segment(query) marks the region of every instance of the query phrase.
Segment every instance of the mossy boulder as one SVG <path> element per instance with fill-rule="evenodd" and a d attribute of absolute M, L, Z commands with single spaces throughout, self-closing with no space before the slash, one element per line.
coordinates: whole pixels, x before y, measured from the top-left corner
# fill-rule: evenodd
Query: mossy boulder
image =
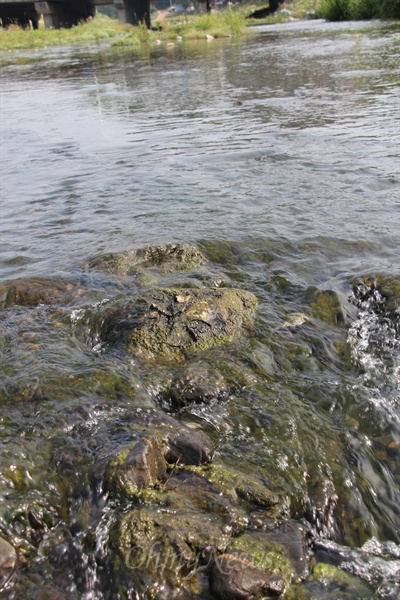
<path fill-rule="evenodd" d="M 257 302 L 256 297 L 250 292 L 238 289 L 222 288 L 223 289 L 157 290 L 150 290 L 126 303 L 117 304 L 100 312 L 95 319 L 102 340 L 112 344 L 123 342 L 130 351 L 147 359 L 158 357 L 181 359 L 191 354 L 197 354 L 205 350 L 231 342 L 237 338 L 256 310 Z"/>
<path fill-rule="evenodd" d="M 181 243 L 156 246 L 150 246 L 138 249 L 133 249 L 122 252 L 105 254 L 91 259 L 89 263 L 89 268 L 96 268 L 105 272 L 118 275 L 134 275 L 142 272 L 143 268 L 154 268 L 164 274 L 176 271 L 188 271 L 206 262 L 205 257 L 195 247 L 188 244 Z"/>
<path fill-rule="evenodd" d="M 110 533 L 109 543 L 113 558 L 112 564 L 114 571 L 124 575 L 127 587 L 133 586 L 138 594 L 145 594 L 145 598 L 170 599 L 168 598 L 187 599 L 197 597 L 205 583 L 200 570 L 209 563 L 214 552 L 222 552 L 229 541 L 229 535 L 224 532 L 216 518 L 206 513 L 181 509 L 178 514 L 174 509 L 155 510 L 151 507 L 145 505 L 142 509 L 132 510 L 120 516 Z"/>
<path fill-rule="evenodd" d="M 210 586 L 213 594 L 222 600 L 228 599 L 246 600 L 281 595 L 287 590 L 291 582 L 300 580 L 308 574 L 308 565 L 306 553 L 305 535 L 298 523 L 294 521 L 289 521 L 262 532 L 245 533 L 233 539 L 224 554 L 217 557 L 212 566 L 210 577 Z"/>
<path fill-rule="evenodd" d="M 339 295 L 334 290 L 319 290 L 315 287 L 311 287 L 306 290 L 305 299 L 312 309 L 314 316 L 330 325 L 337 325 L 342 326 L 346 324 L 346 317 Z"/>
<path fill-rule="evenodd" d="M 279 496 L 271 490 L 261 481 L 256 477 L 220 464 L 211 464 L 196 470 L 201 473 L 225 495 L 235 502 L 242 500 L 247 503 L 268 509 L 277 505 L 280 501 Z"/>

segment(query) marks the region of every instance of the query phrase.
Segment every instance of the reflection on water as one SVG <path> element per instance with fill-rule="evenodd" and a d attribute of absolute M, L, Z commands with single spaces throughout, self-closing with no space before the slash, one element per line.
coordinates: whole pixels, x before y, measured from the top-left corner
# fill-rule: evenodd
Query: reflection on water
<path fill-rule="evenodd" d="M 85 54 L 58 51 L 55 59 L 28 65 L 3 68 L 3 142 L 7 150 L 3 158 L 3 240 L 6 259 L 29 264 L 28 273 L 61 268 L 67 254 L 73 262 L 94 252 L 136 244 L 175 240 L 178 226 L 180 239 L 193 239 L 193 221 L 197 238 L 233 238 L 249 233 L 300 240 L 322 235 L 344 239 L 374 240 L 392 248 L 397 242 L 391 230 L 398 200 L 398 168 L 394 151 L 398 129 L 395 120 L 397 102 L 395 71 L 398 44 L 391 28 L 381 28 L 382 35 L 339 27 L 327 33 L 323 24 L 303 31 L 268 30 L 255 40 L 177 45 L 169 54 L 160 49 L 144 59 L 122 50 Z M 4 275 L 15 276 L 14 264 Z M 27 274 L 22 266 L 17 274 Z"/>
<path fill-rule="evenodd" d="M 325 586 L 312 577 L 292 591 L 300 597 L 356 597 L 362 594 L 395 599 L 399 583 L 399 372 L 399 176 L 397 67 L 399 43 L 394 23 L 329 24 L 312 22 L 263 27 L 250 39 L 175 44 L 169 51 L 160 45 L 139 55 L 127 49 L 59 49 L 7 55 L 2 68 L 1 282 L 37 276 L 56 285 L 57 301 L 4 308 L 0 332 L 1 462 L 0 532 L 18 551 L 18 571 L 0 595 L 11 598 L 38 598 L 37 583 L 62 598 L 113 598 L 126 583 L 112 562 L 113 528 L 130 504 L 119 506 L 96 481 L 99 462 L 138 435 L 133 410 L 170 410 L 183 424 L 195 424 L 214 440 L 218 461 L 228 469 L 241 467 L 279 496 L 279 516 L 308 524 L 312 549 L 319 563 L 329 562 L 358 577 L 361 588 L 342 581 Z M 149 365 L 103 343 L 94 325 L 97 312 L 117 298 L 126 299 L 146 287 L 183 285 L 239 286 L 256 294 L 259 303 L 252 342 L 229 355 L 222 349 L 181 366 Z M 117 275 L 90 268 L 90 258 L 107 252 L 184 241 L 197 245 L 207 260 L 205 267 L 186 274 L 165 272 L 157 266 Z M 182 372 L 219 382 L 218 392 L 202 402 L 173 407 L 164 391 Z M 235 536 L 261 518 L 259 508 L 237 519 Z M 359 278 L 374 274 L 388 278 L 375 289 Z M 340 304 L 340 319 L 323 311 Z M 391 574 L 378 560 L 384 554 Z M 195 597 L 210 598 L 206 588 Z"/>

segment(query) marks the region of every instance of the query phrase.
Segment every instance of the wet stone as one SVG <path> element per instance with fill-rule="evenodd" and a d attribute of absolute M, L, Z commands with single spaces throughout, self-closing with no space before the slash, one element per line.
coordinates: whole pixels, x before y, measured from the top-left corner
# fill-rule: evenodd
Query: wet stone
<path fill-rule="evenodd" d="M 166 458 L 168 462 L 189 465 L 200 465 L 208 463 L 212 461 L 214 450 L 212 442 L 202 431 L 191 430 L 176 433 L 168 436 L 168 446 Z"/>
<path fill-rule="evenodd" d="M 319 290 L 315 287 L 311 287 L 306 290 L 305 299 L 307 303 L 309 303 L 315 316 L 330 325 L 338 325 L 342 326 L 346 324 L 346 317 L 339 295 L 334 290 Z"/>
<path fill-rule="evenodd" d="M 141 269 L 158 267 L 158 270 L 164 273 L 169 273 L 175 271 L 187 271 L 206 262 L 205 257 L 195 247 L 188 244 L 177 243 L 157 246 L 150 246 L 138 249 L 134 249 L 118 253 L 110 253 L 93 258 L 89 263 L 89 268 L 96 268 L 111 274 L 122 275 L 131 275 L 139 273 L 143 276 Z"/>
<path fill-rule="evenodd" d="M 307 600 L 310 598 L 321 598 L 326 596 L 340 598 L 342 600 L 367 600 L 376 598 L 371 589 L 360 580 L 330 564 L 317 563 L 314 567 L 311 575 L 302 586 L 293 586 L 287 595 L 288 600 Z"/>
<path fill-rule="evenodd" d="M 12 575 L 14 571 L 16 565 L 17 559 L 17 555 L 15 550 L 11 544 L 2 538 L 0 538 L 0 590 L 6 583 Z"/>
<path fill-rule="evenodd" d="M 115 305 L 99 313 L 94 319 L 94 326 L 98 325 L 100 337 L 103 341 L 113 344 L 124 342 L 130 351 L 148 359 L 158 357 L 179 360 L 190 354 L 195 354 L 233 341 L 242 333 L 243 329 L 256 310 L 257 298 L 251 293 L 241 289 L 222 288 L 224 289 L 178 290 L 149 290 L 127 303 Z"/>
<path fill-rule="evenodd" d="M 72 301 L 75 294 L 78 294 L 78 289 L 71 283 L 67 283 L 44 279 L 37 279 L 25 278 L 8 283 L 0 286 L 0 303 L 5 308 L 9 308 L 16 305 L 25 306 L 36 306 L 40 304 L 53 304 L 57 302 L 64 303 Z"/>
<path fill-rule="evenodd" d="M 309 573 L 307 533 L 300 523 L 292 519 L 289 519 L 274 526 L 270 526 L 266 531 L 247 534 L 237 540 L 249 550 L 252 546 L 255 550 L 256 554 L 262 552 L 263 557 L 267 559 L 267 566 L 271 567 L 273 563 L 272 557 L 275 555 L 275 567 L 279 569 L 279 556 L 283 557 L 282 563 L 287 581 L 292 580 L 302 580 L 308 577 Z M 289 563 L 285 562 L 287 558 Z"/>
<path fill-rule="evenodd" d="M 277 575 L 267 573 L 261 569 L 254 566 L 254 561 L 252 556 L 242 551 L 236 550 L 230 550 L 216 558 L 211 568 L 210 577 L 210 588 L 213 595 L 220 600 L 252 600 L 260 599 L 268 595 L 278 595 L 282 594 L 285 588 L 285 583 L 283 579 Z"/>
<path fill-rule="evenodd" d="M 180 408 L 192 404 L 207 403 L 226 394 L 231 387 L 222 374 L 216 370 L 212 370 L 205 365 L 197 364 L 193 364 L 177 375 L 172 382 L 170 386 L 163 395 L 172 408 Z"/>
<path fill-rule="evenodd" d="M 149 507 L 138 510 L 132 510 L 120 516 L 110 533 L 110 547 L 113 554 L 112 564 L 114 571 L 123 571 L 127 578 L 126 586 L 134 589 L 145 598 L 153 597 L 161 600 L 173 598 L 189 599 L 197 597 L 202 587 L 202 578 L 198 577 L 201 569 L 209 563 L 214 552 L 221 552 L 225 548 L 229 538 L 215 518 L 205 517 L 204 513 L 182 508 L 178 513 L 174 510 L 155 510 Z"/>
<path fill-rule="evenodd" d="M 148 429 L 149 433 L 153 432 L 161 446 L 163 455 L 169 463 L 177 463 L 187 465 L 199 465 L 211 462 L 214 454 L 214 446 L 212 440 L 203 431 L 192 424 L 188 425 L 179 421 L 175 418 L 160 410 L 150 409 L 144 410 L 139 409 L 125 414 L 126 419 L 134 426 Z"/>
<path fill-rule="evenodd" d="M 130 497 L 136 495 L 139 490 L 146 488 L 151 488 L 164 478 L 166 471 L 166 463 L 161 449 L 159 440 L 154 437 L 149 436 L 142 439 L 130 446 L 121 450 L 113 459 L 109 464 L 106 475 L 106 485 L 107 489 L 115 494 L 125 497 Z"/>

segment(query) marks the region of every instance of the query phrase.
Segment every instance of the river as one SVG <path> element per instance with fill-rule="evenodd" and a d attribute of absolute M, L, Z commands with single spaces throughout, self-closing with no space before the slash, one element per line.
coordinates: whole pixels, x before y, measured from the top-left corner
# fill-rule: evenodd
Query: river
<path fill-rule="evenodd" d="M 3 53 L 1 71 L 1 212 L 0 437 L 0 534 L 7 544 L 0 552 L 0 597 L 18 599 L 218 598 L 218 592 L 207 587 L 209 562 L 199 572 L 195 589 L 164 581 L 163 575 L 132 577 L 130 562 L 121 567 L 118 527 L 125 516 L 143 509 L 150 520 L 166 498 L 117 499 L 96 483 L 97 464 L 140 435 L 132 411 L 157 411 L 206 434 L 213 441 L 218 468 L 237 469 L 277 496 L 275 513 L 253 492 L 242 501 L 228 494 L 230 539 L 265 533 L 287 521 L 300 525 L 307 549 L 308 574 L 285 581 L 290 598 L 400 598 L 400 179 L 398 66 L 400 39 L 398 22 L 334 23 L 307 21 L 260 27 L 248 38 L 161 44 L 138 52 L 104 45 Z M 177 408 L 165 392 L 167 379 L 178 378 L 184 366 L 150 365 L 102 342 L 93 324 L 93 315 L 104 306 L 152 287 L 202 287 L 240 287 L 253 293 L 259 302 L 251 335 L 242 347 L 232 346 L 189 361 L 189 376 L 220 382 L 199 402 L 189 395 Z M 94 268 L 98 256 L 170 244 L 187 244 L 199 250 L 206 263 L 188 273 L 168 273 L 155 264 L 131 272 L 111 273 Z M 45 301 L 11 301 L 9 292 L 16 281 L 56 286 Z M 215 498 L 200 506 L 205 524 L 217 514 Z M 187 480 L 174 465 L 160 494 L 174 477 L 183 493 Z M 318 564 L 333 568 L 318 579 Z M 228 542 L 212 549 L 216 556 L 229 546 Z M 199 547 L 185 539 L 191 552 L 199 553 Z"/>

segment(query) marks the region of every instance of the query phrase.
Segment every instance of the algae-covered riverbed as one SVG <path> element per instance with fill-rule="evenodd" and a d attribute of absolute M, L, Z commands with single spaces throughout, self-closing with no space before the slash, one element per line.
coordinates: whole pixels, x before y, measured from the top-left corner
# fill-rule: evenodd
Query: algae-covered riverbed
<path fill-rule="evenodd" d="M 399 180 L 397 68 L 399 43 L 396 23 L 331 24 L 312 22 L 261 27 L 259 35 L 250 39 L 204 41 L 151 48 L 146 54 L 118 48 L 74 48 L 8 53 L 2 65 L 2 156 L 0 373 L 0 597 L 19 599 L 205 599 L 282 597 L 287 599 L 398 598 L 400 575 L 399 457 L 400 451 L 399 387 L 400 357 Z"/>

